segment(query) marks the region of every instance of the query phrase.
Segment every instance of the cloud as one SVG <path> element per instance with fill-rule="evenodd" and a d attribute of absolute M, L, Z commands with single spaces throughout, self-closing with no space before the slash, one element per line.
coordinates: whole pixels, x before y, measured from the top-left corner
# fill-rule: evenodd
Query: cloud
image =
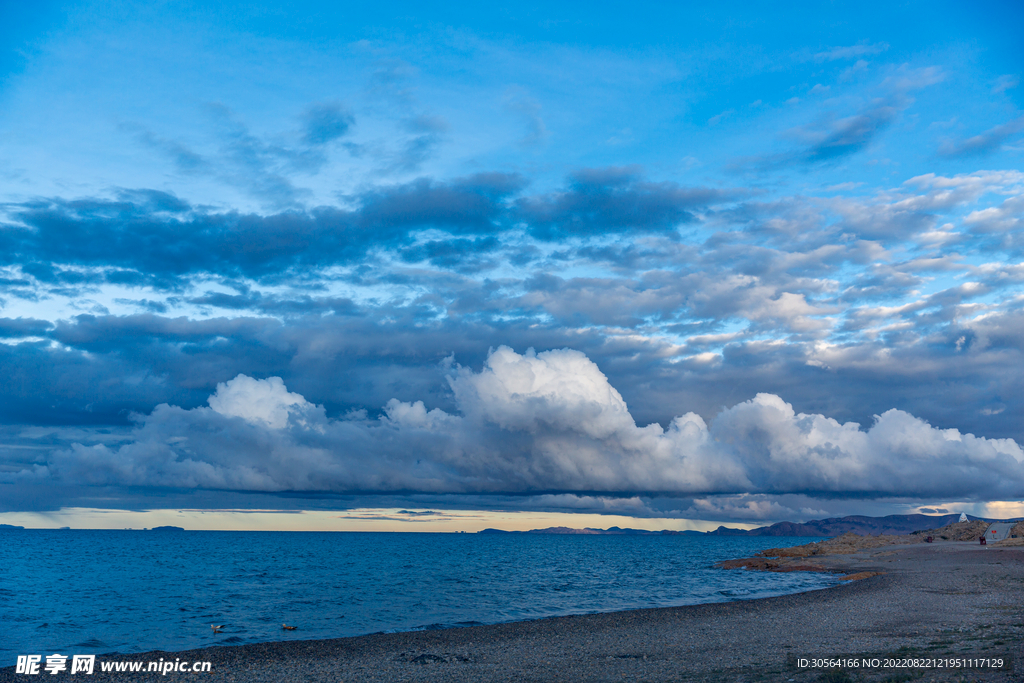
<path fill-rule="evenodd" d="M 854 64 L 843 71 L 838 78 L 839 83 L 843 83 L 848 82 L 856 78 L 860 74 L 866 71 L 869 65 L 867 61 L 859 58 Z"/>
<path fill-rule="evenodd" d="M 986 500 L 1024 496 L 1024 451 L 1011 439 L 985 439 L 951 429 L 938 429 L 901 410 L 887 410 L 867 430 L 817 414 L 800 414 L 778 396 L 764 393 L 726 409 L 709 425 L 693 412 L 674 418 L 666 429 L 657 424 L 638 426 L 618 391 L 583 353 L 567 349 L 521 354 L 502 346 L 491 352 L 480 373 L 455 365 L 448 378 L 458 412 L 428 409 L 422 401 L 389 400 L 381 419 L 331 419 L 276 378 L 258 380 L 242 375 L 219 386 L 206 407 L 189 410 L 162 404 L 140 419 L 128 443 L 120 446 L 74 444 L 51 455 L 45 464 L 4 478 L 31 476 L 98 486 L 191 487 L 270 492 L 402 493 L 634 495 L 788 494 L 866 497 L 907 496 Z"/>
<path fill-rule="evenodd" d="M 326 160 L 320 149 L 288 146 L 252 133 L 248 126 L 236 117 L 233 111 L 220 104 L 211 104 L 208 108 L 219 124 L 219 149 L 217 174 L 231 184 L 244 189 L 267 206 L 277 208 L 298 208 L 309 192 L 295 184 L 294 171 L 307 172 L 320 170 Z"/>
<path fill-rule="evenodd" d="M 889 49 L 889 44 L 882 42 L 871 44 L 863 43 L 851 46 L 843 46 L 835 47 L 813 54 L 813 60 L 820 62 L 853 59 L 864 56 L 880 54 Z"/>
<path fill-rule="evenodd" d="M 402 260 L 412 262 L 427 261 L 434 266 L 463 272 L 480 270 L 495 265 L 493 260 L 483 258 L 498 249 L 501 243 L 494 236 L 472 239 L 461 238 L 441 240 L 430 240 L 413 245 L 400 251 Z"/>
<path fill-rule="evenodd" d="M 42 335 L 47 333 L 52 330 L 53 326 L 49 321 L 30 318 L 24 318 L 20 317 L 15 319 L 9 318 L 0 318 L 0 338 L 17 338 Z"/>
<path fill-rule="evenodd" d="M 415 102 L 415 81 L 420 73 L 416 67 L 401 59 L 392 58 L 378 60 L 373 71 L 368 80 L 366 89 L 368 94 L 379 99 L 393 102 L 407 108 Z"/>
<path fill-rule="evenodd" d="M 567 237 L 626 232 L 664 232 L 697 220 L 695 211 L 730 198 L 734 193 L 706 188 L 686 188 L 671 182 L 656 183 L 643 180 L 638 167 L 613 167 L 598 169 L 588 169 L 577 172 L 569 178 L 569 186 L 565 191 L 519 199 L 516 204 L 518 214 L 535 236 L 548 240 Z"/>
<path fill-rule="evenodd" d="M 257 380 L 240 373 L 236 378 L 225 383 L 219 383 L 215 394 L 210 397 L 208 403 L 215 412 L 228 417 L 238 417 L 254 424 L 261 424 L 274 429 L 281 429 L 287 425 L 290 414 L 295 411 L 306 411 L 313 408 L 302 396 L 287 391 L 280 377 L 273 377 L 263 380 Z"/>
<path fill-rule="evenodd" d="M 346 136 L 356 121 L 345 105 L 335 102 L 319 102 L 308 105 L 299 117 L 300 129 L 297 137 L 293 131 L 285 135 L 262 135 L 254 133 L 229 107 L 216 103 L 207 105 L 206 109 L 217 125 L 216 148 L 200 153 L 193 148 L 193 144 L 159 135 L 136 124 L 122 124 L 121 129 L 133 134 L 139 142 L 169 158 L 181 174 L 213 177 L 241 189 L 270 208 L 298 208 L 311 193 L 297 184 L 296 175 L 316 175 L 328 161 L 327 145 Z"/>
<path fill-rule="evenodd" d="M 1021 273 L 1011 255 L 1021 253 L 1021 174 L 1009 171 L 918 176 L 892 188 L 860 196 L 786 197 L 772 201 L 735 203 L 722 191 L 646 181 L 635 167 L 577 173 L 556 191 L 530 193 L 522 176 L 491 173 L 440 181 L 429 178 L 373 188 L 346 198 L 346 207 L 255 216 L 211 213 L 171 194 L 148 190 L 115 190 L 109 199 L 40 200 L 15 206 L 15 221 L 0 229 L 0 285 L 10 319 L 52 317 L 49 323 L 10 323 L 0 352 L 0 382 L 6 389 L 2 418 L 9 423 L 125 425 L 130 414 L 164 402 L 192 409 L 236 375 L 281 376 L 288 387 L 334 415 L 361 409 L 375 417 L 392 397 L 458 412 L 438 379 L 437 363 L 449 354 L 478 368 L 488 347 L 578 348 L 601 366 L 641 422 L 668 425 L 680 405 L 709 421 L 724 407 L 759 393 L 781 394 L 798 410 L 866 424 L 893 405 L 943 427 L 1022 440 L 1018 416 L 1024 382 L 1019 344 L 978 345 L 979 329 L 1009 325 L 1020 308 Z M 614 213 L 630 203 L 647 207 L 648 228 L 624 237 Z M 684 194 L 690 190 L 712 194 L 707 207 Z M 99 303 L 117 312 L 80 314 Z M 672 227 L 681 210 L 694 218 Z M 538 212 L 536 228 L 525 207 Z"/>
<path fill-rule="evenodd" d="M 490 173 L 439 183 L 425 179 L 373 190 L 352 198 L 362 206 L 353 210 L 325 207 L 306 212 L 290 211 L 268 215 L 208 212 L 163 194 L 163 205 L 153 205 L 155 195 L 139 191 L 122 192 L 123 200 L 40 201 L 23 206 L 16 216 L 26 228 L 0 232 L 0 245 L 5 250 L 0 265 L 21 264 L 23 268 L 38 264 L 50 273 L 54 263 L 136 271 L 139 278 L 172 277 L 201 272 L 254 276 L 286 271 L 296 266 L 327 265 L 362 257 L 368 248 L 403 242 L 413 229 L 444 228 L 456 233 L 492 233 L 507 212 L 502 205 L 504 198 L 522 188 L 523 180 L 517 175 Z M 111 276 L 100 273 L 100 281 Z"/>
<path fill-rule="evenodd" d="M 839 117 L 832 111 L 816 121 L 784 131 L 781 137 L 795 142 L 796 146 L 786 151 L 737 159 L 729 166 L 735 170 L 770 170 L 797 164 L 815 164 L 830 163 L 854 154 L 866 148 L 914 102 L 911 93 L 944 80 L 944 72 L 937 67 L 911 68 L 904 66 L 892 71 L 877 87 L 880 95 L 861 105 L 857 111 L 849 116 Z M 824 88 L 818 84 L 810 93 L 821 92 Z"/>
<path fill-rule="evenodd" d="M 446 121 L 440 117 L 423 115 L 418 115 L 404 121 L 404 129 L 413 135 L 406 140 L 403 146 L 397 154 L 388 168 L 389 171 L 409 172 L 417 170 L 423 163 L 433 156 L 436 149 L 440 144 L 443 138 L 443 134 L 449 129 Z"/>
<path fill-rule="evenodd" d="M 282 275 L 297 268 L 321 268 L 361 260 L 369 250 L 409 247 L 415 231 L 440 230 L 455 235 L 491 235 L 524 227 L 547 241 L 565 235 L 596 236 L 627 231 L 664 232 L 698 220 L 697 211 L 737 196 L 735 192 L 644 180 L 635 168 L 585 169 L 572 175 L 565 190 L 523 197 L 526 179 L 513 173 L 481 173 L 444 182 L 422 177 L 406 183 L 374 187 L 345 198 L 349 208 L 325 207 L 268 214 L 219 213 L 191 204 L 170 194 L 149 190 L 118 190 L 118 199 L 37 200 L 8 209 L 18 223 L 0 232 L 0 266 L 17 266 L 42 281 L 75 285 L 82 282 L 181 287 L 180 277 L 209 272 L 225 277 Z"/>
<path fill-rule="evenodd" d="M 1010 236 L 1024 226 L 1024 194 L 1010 197 L 1003 201 L 1001 205 L 988 207 L 970 212 L 964 219 L 964 223 L 974 231 L 981 234 L 1001 234 Z"/>
<path fill-rule="evenodd" d="M 723 120 L 735 113 L 735 109 L 727 109 L 716 115 L 711 117 L 707 121 L 708 125 L 714 126 L 719 124 Z"/>
<path fill-rule="evenodd" d="M 942 68 L 935 66 L 913 68 L 906 65 L 902 65 L 893 71 L 881 82 L 881 87 L 894 97 L 905 98 L 912 92 L 940 83 L 945 79 L 945 73 Z"/>
<path fill-rule="evenodd" d="M 518 141 L 521 146 L 534 146 L 545 142 L 549 136 L 549 132 L 541 116 L 542 106 L 537 100 L 529 96 L 526 91 L 518 87 L 511 87 L 505 94 L 503 105 L 506 110 L 519 116 L 524 124 L 525 130 L 524 136 Z"/>
<path fill-rule="evenodd" d="M 991 90 L 992 94 L 1000 94 L 1016 87 L 1019 85 L 1019 78 L 1014 75 L 1001 75 L 996 81 Z"/>
<path fill-rule="evenodd" d="M 789 137 L 803 141 L 807 145 L 799 154 L 800 159 L 807 163 L 814 163 L 828 161 L 852 154 L 864 148 L 884 129 L 890 125 L 900 110 L 891 101 L 879 100 L 852 116 L 830 120 L 792 130 L 788 133 Z"/>
<path fill-rule="evenodd" d="M 391 235 L 401 235 L 403 231 L 414 228 L 434 228 L 445 229 L 455 234 L 466 233 L 489 233 L 497 230 L 499 222 L 505 215 L 502 204 L 505 198 L 519 191 L 524 186 L 524 179 L 516 174 L 484 173 L 440 184 L 425 177 L 405 184 L 367 192 L 359 197 L 362 206 L 357 216 L 358 224 L 374 231 L 369 236 L 381 244 Z"/>
<path fill-rule="evenodd" d="M 182 142 L 166 138 L 132 124 L 122 124 L 121 129 L 134 135 L 137 140 L 144 145 L 161 153 L 170 158 L 179 173 L 186 175 L 191 175 L 210 172 L 211 168 L 211 162 L 201 154 Z"/>
<path fill-rule="evenodd" d="M 355 122 L 351 113 L 340 103 L 332 102 L 330 103 L 319 103 L 308 106 L 302 116 L 303 128 L 303 141 L 308 145 L 323 145 L 338 139 L 346 135 Z"/>
<path fill-rule="evenodd" d="M 994 127 L 978 135 L 958 141 L 946 141 L 939 147 L 939 155 L 948 158 L 961 158 L 987 155 L 1000 150 L 1005 142 L 1012 136 L 1024 130 L 1024 115 L 1005 123 Z"/>
<path fill-rule="evenodd" d="M 830 115 L 811 123 L 784 131 L 782 137 L 798 144 L 788 151 L 736 159 L 729 166 L 734 170 L 741 171 L 750 169 L 764 171 L 795 165 L 832 163 L 865 149 L 877 138 L 880 133 L 890 126 L 904 107 L 898 98 L 889 98 L 876 99 L 853 115 L 840 118 Z"/>

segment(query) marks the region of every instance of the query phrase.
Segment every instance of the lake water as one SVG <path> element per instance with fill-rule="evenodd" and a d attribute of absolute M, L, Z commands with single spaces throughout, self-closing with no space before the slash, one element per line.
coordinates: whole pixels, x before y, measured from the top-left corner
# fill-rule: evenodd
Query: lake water
<path fill-rule="evenodd" d="M 379 632 L 440 628 L 578 614 L 756 598 L 823 588 L 835 584 L 835 577 L 809 573 L 782 574 L 712 569 L 717 560 L 748 556 L 762 549 L 811 542 L 810 538 L 686 536 L 571 536 L 567 535 L 383 533 L 46 530 L 0 531 L 0 666 L 12 665 L 17 654 L 50 653 L 79 654 L 167 650 L 279 640 L 343 637 Z M 211 632 L 210 623 L 225 625 L 221 634 Z M 298 626 L 298 631 L 282 631 L 282 623 Z"/>

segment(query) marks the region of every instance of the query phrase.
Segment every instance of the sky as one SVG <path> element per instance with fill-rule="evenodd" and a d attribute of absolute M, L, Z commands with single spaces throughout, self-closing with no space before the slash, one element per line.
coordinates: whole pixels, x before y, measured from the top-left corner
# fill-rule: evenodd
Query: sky
<path fill-rule="evenodd" d="M 0 3 L 0 523 L 69 526 L 229 528 L 452 531 L 561 525 L 707 529 L 860 514 L 956 511 L 999 517 L 1024 516 L 1024 178 L 1024 8 L 1015 2 L 677 3 L 570 3 L 50 2 Z"/>

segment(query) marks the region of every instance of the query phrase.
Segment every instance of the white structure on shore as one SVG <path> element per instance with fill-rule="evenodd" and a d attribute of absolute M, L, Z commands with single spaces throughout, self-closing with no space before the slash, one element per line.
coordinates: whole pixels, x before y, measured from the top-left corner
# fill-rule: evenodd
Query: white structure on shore
<path fill-rule="evenodd" d="M 968 518 L 966 514 L 962 512 L 958 521 L 959 522 L 967 522 Z"/>

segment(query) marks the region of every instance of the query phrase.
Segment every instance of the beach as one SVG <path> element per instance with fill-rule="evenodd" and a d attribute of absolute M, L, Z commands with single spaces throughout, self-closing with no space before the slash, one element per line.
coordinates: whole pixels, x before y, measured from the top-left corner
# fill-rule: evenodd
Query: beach
<path fill-rule="evenodd" d="M 794 659 L 845 656 L 860 658 L 896 655 L 900 658 L 1006 657 L 1021 661 L 1024 606 L 1024 548 L 981 547 L 970 542 L 888 546 L 851 554 L 816 558 L 817 565 L 846 574 L 881 573 L 823 590 L 766 599 L 566 617 L 474 627 L 321 640 L 280 642 L 139 655 L 105 655 L 97 658 L 97 671 L 88 680 L 295 681 L 466 681 L 752 681 L 887 680 L 994 681 L 1020 680 L 1020 675 L 1007 671 L 925 669 L 920 677 L 904 668 L 862 668 L 844 673 L 795 667 Z M 101 661 L 157 661 L 211 661 L 211 673 L 107 674 L 98 671 Z M 33 679 L 8 667 L 0 671 L 0 681 Z M 42 673 L 48 680 L 79 679 L 64 672 L 54 676 Z"/>

